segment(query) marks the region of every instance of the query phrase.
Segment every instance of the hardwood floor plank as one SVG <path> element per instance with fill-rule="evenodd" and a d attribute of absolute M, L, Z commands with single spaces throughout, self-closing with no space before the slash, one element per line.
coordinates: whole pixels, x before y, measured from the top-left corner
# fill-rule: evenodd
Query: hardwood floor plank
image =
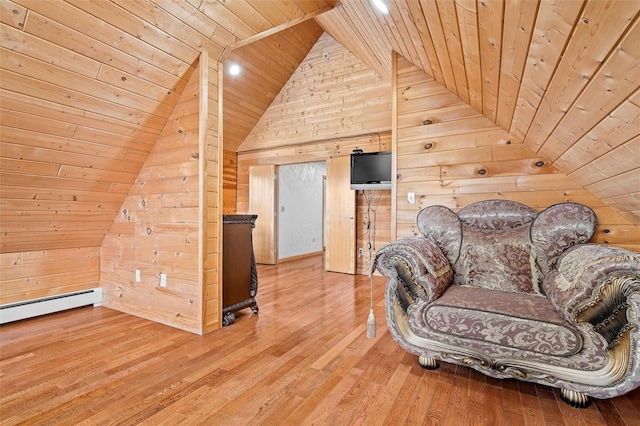
<path fill-rule="evenodd" d="M 240 312 L 234 324 L 202 337 L 102 307 L 81 308 L 0 326 L 0 425 L 178 425 L 347 425 L 351 424 L 416 425 L 640 425 L 640 389 L 612 400 L 595 400 L 585 409 L 574 409 L 561 401 L 559 390 L 534 384 L 488 377 L 471 369 L 442 362 L 439 370 L 424 370 L 418 365 L 417 357 L 404 351 L 393 339 L 385 323 L 383 306 L 384 278 L 373 277 L 377 330 L 375 339 L 366 338 L 366 325 L 369 309 L 369 277 L 325 272 L 321 257 L 300 259 L 275 266 L 259 265 L 260 288 L 257 298 L 261 314 L 252 314 L 249 309 Z"/>

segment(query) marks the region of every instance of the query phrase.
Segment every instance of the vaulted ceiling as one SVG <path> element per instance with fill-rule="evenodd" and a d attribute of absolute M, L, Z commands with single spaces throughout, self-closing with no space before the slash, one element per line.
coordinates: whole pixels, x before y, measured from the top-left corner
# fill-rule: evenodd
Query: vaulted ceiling
<path fill-rule="evenodd" d="M 201 51 L 206 50 L 212 60 L 245 61 L 246 74 L 235 82 L 225 77 L 225 87 L 232 96 L 225 96 L 225 148 L 235 150 L 324 30 L 384 78 L 391 81 L 391 50 L 395 50 L 539 154 L 639 225 L 640 219 L 640 2 L 633 0 L 520 0 L 408 0 L 388 1 L 389 15 L 378 13 L 368 0 L 317 1 L 303 0 L 271 1 L 231 0 L 66 1 L 0 0 L 1 43 L 0 56 L 0 204 L 3 222 L 19 223 L 24 234 L 24 245 L 2 246 L 2 252 L 32 247 L 29 240 L 76 241 L 76 246 L 100 243 L 102 228 L 83 229 L 77 220 L 98 222 L 117 210 L 171 112 Z M 53 214 L 67 223 L 57 227 L 38 222 L 37 218 Z"/>

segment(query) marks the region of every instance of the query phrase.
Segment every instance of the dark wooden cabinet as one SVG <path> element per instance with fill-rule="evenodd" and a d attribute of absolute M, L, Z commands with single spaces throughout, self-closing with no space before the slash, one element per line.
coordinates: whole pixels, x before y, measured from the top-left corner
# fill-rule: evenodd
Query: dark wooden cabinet
<path fill-rule="evenodd" d="M 223 215 L 223 326 L 232 324 L 235 320 L 235 311 L 250 307 L 254 313 L 258 314 L 258 307 L 255 298 L 258 288 L 258 280 L 252 240 L 252 232 L 258 215 Z"/>

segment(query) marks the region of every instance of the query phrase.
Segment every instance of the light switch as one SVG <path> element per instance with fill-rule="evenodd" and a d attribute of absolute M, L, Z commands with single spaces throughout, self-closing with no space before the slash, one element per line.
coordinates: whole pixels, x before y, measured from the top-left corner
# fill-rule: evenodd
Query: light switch
<path fill-rule="evenodd" d="M 141 282 L 141 274 L 140 270 L 136 269 L 135 272 L 135 282 Z"/>
<path fill-rule="evenodd" d="M 407 202 L 410 204 L 415 204 L 415 192 L 409 192 L 407 195 Z"/>

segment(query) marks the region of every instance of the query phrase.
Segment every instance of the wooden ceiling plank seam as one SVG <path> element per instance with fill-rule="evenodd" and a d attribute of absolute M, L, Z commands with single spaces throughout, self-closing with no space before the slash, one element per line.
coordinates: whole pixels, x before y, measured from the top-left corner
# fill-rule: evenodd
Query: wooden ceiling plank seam
<path fill-rule="evenodd" d="M 379 25 L 375 25 L 365 7 L 359 1 L 353 1 L 349 3 L 349 9 L 345 8 L 346 14 L 353 25 L 354 19 L 360 22 L 364 25 L 354 25 L 356 31 L 360 33 L 366 44 L 371 44 L 375 47 L 371 51 L 377 59 L 378 63 L 383 64 L 391 62 L 391 52 L 394 47 L 389 38 L 384 36 L 385 28 Z M 388 58 L 385 58 L 385 53 L 388 54 Z M 377 20 L 377 17 L 373 17 Z"/>
<path fill-rule="evenodd" d="M 251 55 L 233 55 L 227 58 L 226 64 L 237 63 L 241 68 L 241 74 L 237 76 L 233 76 L 229 77 L 237 80 L 238 86 L 242 84 L 243 78 L 248 75 L 253 75 L 253 79 L 258 79 L 266 83 L 271 87 L 278 87 L 282 84 L 280 81 L 280 77 L 287 74 L 288 70 L 283 66 L 269 56 L 266 56 L 257 51 L 251 51 Z M 262 88 L 257 88 L 259 92 Z"/>
<path fill-rule="evenodd" d="M 3 69 L 27 77 L 55 85 L 64 89 L 83 94 L 97 100 L 106 101 L 148 115 L 154 115 L 166 119 L 172 111 L 172 107 L 100 81 L 83 76 L 67 69 L 48 64 L 15 51 L 11 51 L 0 47 L 0 62 Z M 98 108 L 101 102 L 94 102 Z M 46 68 L 46 72 L 41 71 Z"/>
<path fill-rule="evenodd" d="M 640 107 L 627 100 L 617 108 L 608 114 L 603 120 L 563 153 L 554 163 L 558 168 L 566 173 L 570 174 L 607 153 L 611 150 L 626 142 L 640 133 Z"/>
<path fill-rule="evenodd" d="M 381 15 L 377 14 L 378 22 L 382 19 L 381 23 L 384 29 L 388 29 L 391 34 L 394 46 L 398 46 L 393 49 L 399 52 L 404 52 L 403 56 L 407 56 L 410 61 L 421 68 L 426 67 L 422 62 L 426 56 L 424 53 L 424 47 L 420 45 L 415 45 L 421 43 L 420 37 L 413 38 L 413 34 L 409 32 L 405 23 L 403 14 L 406 9 L 404 2 L 397 2 L 391 7 L 388 15 Z M 430 69 L 427 63 L 427 69 Z"/>
<path fill-rule="evenodd" d="M 1 128 L 4 126 L 11 127 L 24 128 L 42 133 L 50 134 L 56 136 L 70 138 L 75 134 L 77 128 L 76 124 L 38 116 L 25 112 L 14 111 L 6 108 L 3 102 L 0 108 L 0 118 Z M 5 139 L 0 136 L 1 141 Z"/>
<path fill-rule="evenodd" d="M 28 11 L 27 7 L 20 6 L 9 0 L 3 0 L 0 4 L 0 22 L 15 28 L 18 29 L 22 29 L 24 25 Z"/>
<path fill-rule="evenodd" d="M 583 10 L 572 31 L 564 52 L 537 110 L 524 142 L 538 151 L 577 99 L 601 68 L 606 65 L 607 60 L 612 54 L 611 46 L 617 46 L 619 42 L 640 10 L 640 2 L 634 2 L 632 8 L 629 2 L 624 3 L 625 7 L 612 5 L 606 2 L 589 0 Z"/>
<path fill-rule="evenodd" d="M 345 34 L 345 37 L 340 37 L 341 42 L 349 51 L 354 53 L 359 59 L 365 63 L 379 75 L 388 79 L 391 79 L 391 64 L 383 63 L 380 58 L 374 51 L 363 34 L 354 23 L 348 12 L 342 4 L 338 9 L 335 9 L 328 14 L 331 18 L 332 25 L 325 24 L 324 29 L 333 39 L 338 40 L 338 38 L 334 37 L 331 32 L 336 27 L 335 22 L 339 22 L 339 26 L 342 31 L 341 34 Z M 315 19 L 321 23 L 323 23 L 321 15 Z"/>
<path fill-rule="evenodd" d="M 48 164 L 56 164 L 62 167 L 75 167 L 90 170 L 96 173 L 109 172 L 121 172 L 125 175 L 137 174 L 143 163 L 111 159 L 89 154 L 80 154 L 40 147 L 36 147 L 3 142 L 2 147 L 3 148 L 2 157 L 17 160 L 23 160 Z"/>
<path fill-rule="evenodd" d="M 269 37 L 265 40 L 275 39 L 276 35 L 280 36 L 278 40 L 280 47 L 283 51 L 292 52 L 299 50 L 309 49 L 308 44 L 309 39 L 314 38 L 314 43 L 319 38 L 323 31 L 321 27 L 317 24 L 315 20 L 310 19 L 286 30 L 284 30 L 271 37 Z M 312 33 L 315 37 L 310 37 Z"/>
<path fill-rule="evenodd" d="M 552 133 L 539 150 L 551 161 L 557 160 L 567 149 L 595 127 L 611 112 L 624 103 L 629 96 L 638 91 L 640 78 L 640 51 L 637 47 L 640 40 L 640 19 L 637 19 L 620 42 L 615 45 L 610 54 L 602 63 L 595 75 L 593 75 L 562 118 Z M 551 139 L 558 142 L 554 145 L 549 144 Z"/>
<path fill-rule="evenodd" d="M 429 31 L 432 37 L 434 46 L 447 46 L 444 30 L 435 0 L 420 0 Z M 457 90 L 455 78 L 453 72 L 453 68 L 448 49 L 436 48 L 436 52 L 438 59 L 444 78 L 445 86 L 452 92 L 457 94 Z"/>
<path fill-rule="evenodd" d="M 604 201 L 613 197 L 622 196 L 633 193 L 638 192 L 638 183 L 640 183 L 640 168 L 636 168 L 631 170 L 606 179 L 601 180 L 595 183 L 585 186 L 585 189 Z"/>
<path fill-rule="evenodd" d="M 292 46 L 286 42 L 282 36 L 278 35 L 271 36 L 256 43 L 261 47 L 257 49 L 252 49 L 257 51 L 261 50 L 271 52 L 270 58 L 271 62 L 277 64 L 285 70 L 285 73 L 291 73 L 297 69 L 301 59 L 299 61 L 298 56 L 304 58 L 304 57 L 311 47 L 306 46 L 307 50 L 296 51 L 291 49 Z M 297 54 L 301 51 L 303 54 L 299 55 Z"/>
<path fill-rule="evenodd" d="M 433 73 L 431 62 L 428 54 L 428 50 L 424 43 L 423 35 L 419 32 L 417 24 L 413 21 L 413 17 L 410 6 L 413 2 L 420 9 L 420 4 L 415 1 L 411 2 L 405 2 L 395 3 L 399 11 L 401 22 L 396 23 L 406 28 L 408 36 L 415 48 L 419 59 L 419 67 L 432 77 Z"/>
<path fill-rule="evenodd" d="M 229 1 L 222 2 L 225 8 L 226 8 L 248 26 L 256 33 L 260 33 L 276 26 L 282 23 L 281 21 L 276 25 L 270 22 L 252 6 L 254 5 L 252 4 L 260 2 L 252 2 L 245 0 L 235 0 Z M 272 7 L 271 2 L 263 2 L 271 7 Z"/>
<path fill-rule="evenodd" d="M 242 40 L 236 42 L 229 46 L 228 50 L 232 50 L 246 46 L 265 38 L 272 36 L 316 17 L 329 10 L 329 6 L 324 7 L 326 8 L 319 9 L 295 20 L 289 21 L 260 33 L 255 34 Z M 224 61 L 225 57 L 223 54 L 220 60 Z"/>
<path fill-rule="evenodd" d="M 44 148 L 79 154 L 100 156 L 114 160 L 124 160 L 127 154 L 131 149 L 131 140 L 127 138 L 126 143 L 121 144 L 119 139 L 115 139 L 111 144 L 105 144 L 87 140 L 56 136 L 49 133 L 42 133 L 32 130 L 7 126 L 7 122 L 0 125 L 0 130 L 2 130 L 2 143 L 8 143 L 6 142 L 37 148 Z M 143 142 L 133 140 L 136 144 L 135 148 L 142 152 L 150 153 L 153 144 L 145 141 Z"/>
<path fill-rule="evenodd" d="M 0 179 L 2 185 L 11 186 L 24 186 L 42 189 L 42 188 L 51 189 L 81 190 L 95 192 L 106 192 L 109 188 L 110 182 L 81 179 L 58 177 L 60 176 L 50 177 L 32 176 L 26 180 L 23 175 L 5 172 L 0 169 Z M 3 211 L 3 217 L 8 211 Z"/>
<path fill-rule="evenodd" d="M 64 0 L 70 4 L 119 30 L 133 38 L 146 43 L 151 49 L 160 51 L 190 66 L 198 55 L 201 48 L 190 46 L 178 38 L 166 32 L 160 27 L 146 21 L 133 12 L 134 8 L 141 9 L 143 5 L 152 5 L 147 2 L 128 2 L 128 9 L 124 7 L 115 0 L 111 1 L 79 0 Z"/>
<path fill-rule="evenodd" d="M 52 201 L 72 201 L 95 202 L 122 203 L 123 197 L 121 194 L 107 193 L 100 193 L 89 191 L 75 191 L 59 189 L 40 188 L 36 189 L 23 186 L 8 186 L 0 185 L 0 198 L 7 199 L 36 199 Z"/>
<path fill-rule="evenodd" d="M 324 24 L 321 18 L 316 19 L 320 24 L 327 35 L 336 40 L 339 38 L 343 40 L 342 44 L 350 51 L 366 62 L 369 67 L 380 76 L 386 76 L 386 72 L 390 73 L 390 67 L 387 71 L 385 66 L 378 61 L 378 57 L 372 52 L 370 47 L 361 39 L 361 35 L 348 25 L 346 21 L 348 18 L 342 14 L 336 14 L 332 17 L 330 26 Z"/>
<path fill-rule="evenodd" d="M 523 80 L 523 75 L 532 38 L 535 21 L 540 4 L 540 0 L 534 1 L 506 2 L 505 7 L 502 40 L 501 70 L 496 123 L 505 129 L 510 129 L 520 87 Z"/>
<path fill-rule="evenodd" d="M 478 16 L 479 27 L 480 53 L 482 73 L 483 106 L 482 110 L 485 115 L 494 122 L 496 121 L 498 102 L 500 79 L 500 70 L 502 47 L 502 36 L 504 21 L 504 0 L 487 0 L 479 3 Z"/>
<path fill-rule="evenodd" d="M 267 22 L 270 27 L 276 27 L 293 19 L 296 17 L 291 18 L 283 13 L 283 12 L 278 6 L 278 2 L 251 1 L 251 7 Z"/>
<path fill-rule="evenodd" d="M 611 150 L 568 175 L 573 178 L 584 187 L 612 177 L 625 173 L 634 169 L 640 169 L 640 135 L 639 135 Z"/>
<path fill-rule="evenodd" d="M 223 46 L 217 43 L 209 37 L 213 34 L 213 30 L 209 36 L 204 35 L 164 9 L 151 1 L 142 2 L 138 1 L 122 0 L 113 0 L 117 5 L 138 17 L 141 20 L 159 29 L 172 38 L 194 50 L 197 57 L 202 50 L 206 50 L 210 55 L 217 57 L 223 52 Z M 174 3 L 183 3 L 181 2 L 171 2 Z"/>
<path fill-rule="evenodd" d="M 296 5 L 303 15 L 307 15 L 316 11 L 320 8 L 323 9 L 330 8 L 334 8 L 336 4 L 343 0 L 332 0 L 326 1 L 322 0 L 318 1 L 314 0 L 293 0 Z"/>
<path fill-rule="evenodd" d="M 578 1 L 563 1 L 553 2 L 541 1 L 536 20 L 532 39 L 519 91 L 513 118 L 509 132 L 521 140 L 525 140 L 537 110 L 563 53 L 575 23 L 579 18 L 586 0 Z M 537 147 L 531 146 L 532 150 L 536 151 Z"/>
<path fill-rule="evenodd" d="M 198 8 L 186 1 L 158 0 L 148 0 L 153 3 L 158 7 L 162 9 L 169 14 L 173 16 L 179 21 L 183 23 L 197 32 L 207 39 L 213 41 L 213 35 L 218 24 L 212 19 L 198 10 Z M 220 45 L 221 50 L 224 45 Z"/>
<path fill-rule="evenodd" d="M 185 75 L 191 67 L 191 62 L 181 60 L 134 36 L 121 30 L 107 22 L 100 19 L 65 1 L 53 2 L 44 1 L 28 2 L 24 0 L 15 1 L 28 3 L 30 10 L 44 17 L 49 21 L 53 21 L 72 30 L 73 32 L 111 47 L 115 47 L 122 52 L 128 52 L 127 56 L 131 57 L 150 65 L 166 71 L 177 77 Z M 29 28 L 29 21 L 33 18 L 30 13 L 25 28 Z M 47 38 L 48 31 L 46 31 L 43 38 Z"/>
<path fill-rule="evenodd" d="M 10 173 L 19 174 L 56 177 L 59 171 L 59 164 L 49 163 L 44 163 L 39 161 L 25 160 L 12 158 L 0 157 L 0 169 Z M 11 197 L 3 197 L 7 199 Z"/>
<path fill-rule="evenodd" d="M 222 2 L 214 1 L 203 1 L 198 8 L 198 10 L 206 15 L 218 24 L 219 27 L 223 28 L 235 37 L 237 42 L 250 37 L 256 34 L 255 30 L 245 23 L 228 9 L 224 5 Z"/>
<path fill-rule="evenodd" d="M 160 131 L 165 121 L 157 116 L 148 115 L 139 111 L 129 110 L 124 110 L 117 108 L 105 108 L 105 104 L 95 112 L 96 106 L 95 98 L 85 94 L 67 89 L 39 80 L 34 79 L 0 68 L 0 88 L 7 90 L 14 91 L 23 95 L 31 96 L 67 106 L 85 110 L 89 112 L 98 114 L 98 111 L 104 112 L 110 118 L 117 119 L 138 125 L 144 124 L 145 127 Z"/>
<path fill-rule="evenodd" d="M 29 18 L 25 27 L 25 31 L 31 34 L 63 47 L 77 54 L 83 55 L 102 63 L 107 63 L 115 68 L 136 76 L 170 90 L 175 90 L 177 80 L 187 80 L 182 76 L 178 76 L 165 70 L 152 65 L 146 66 L 143 61 L 111 46 L 89 37 L 77 31 L 30 10 Z"/>
<path fill-rule="evenodd" d="M 393 24 L 393 20 L 387 15 L 382 15 L 374 10 L 370 2 L 364 2 L 352 1 L 353 11 L 366 20 L 365 26 L 369 31 L 371 38 L 368 40 L 374 40 L 378 47 L 377 51 L 380 56 L 380 62 L 385 62 L 384 54 L 388 53 L 390 59 L 392 50 L 405 52 L 408 56 L 408 52 L 403 42 L 398 44 L 398 39 L 391 28 L 395 26 L 389 24 L 389 20 Z M 359 6 L 359 10 L 355 9 Z M 391 61 L 388 58 L 387 62 Z"/>
<path fill-rule="evenodd" d="M 466 102 L 470 103 L 469 96 L 467 77 L 463 55 L 458 20 L 454 0 L 436 0 L 436 4 L 441 17 L 446 44 L 452 65 L 453 74 L 455 78 L 456 90 L 457 95 Z"/>
<path fill-rule="evenodd" d="M 425 49 L 429 65 L 429 69 L 423 70 L 442 85 L 445 86 L 445 81 L 436 51 L 432 37 L 425 18 L 421 3 L 417 1 L 408 1 L 407 5 L 409 9 L 410 16 L 409 20 L 416 26 L 418 34 L 422 41 L 422 45 Z"/>
<path fill-rule="evenodd" d="M 4 24 L 0 24 L 0 28 L 2 40 L 2 47 L 14 51 L 20 52 L 28 56 L 59 67 L 66 67 L 83 76 L 93 78 L 97 78 L 101 65 L 101 63 L 91 58 L 79 55 L 69 50 L 19 29 L 14 28 Z"/>
<path fill-rule="evenodd" d="M 480 29 L 481 25 L 476 2 L 470 2 L 463 0 L 456 0 L 455 3 L 458 20 L 460 38 L 466 72 L 469 97 L 468 104 L 478 111 L 484 112 L 484 95 L 483 91 L 485 79 L 483 73 L 483 69 L 480 40 Z"/>
<path fill-rule="evenodd" d="M 96 79 L 99 81 L 141 96 L 161 103 L 171 107 L 175 106 L 186 84 L 185 80 L 178 80 L 173 90 L 168 90 L 156 84 L 115 68 L 107 64 L 102 64 Z"/>
<path fill-rule="evenodd" d="M 293 20 L 300 17 L 305 15 L 305 12 L 297 5 L 295 1 L 288 1 L 286 2 L 282 1 L 274 2 L 274 6 L 289 20 Z"/>

